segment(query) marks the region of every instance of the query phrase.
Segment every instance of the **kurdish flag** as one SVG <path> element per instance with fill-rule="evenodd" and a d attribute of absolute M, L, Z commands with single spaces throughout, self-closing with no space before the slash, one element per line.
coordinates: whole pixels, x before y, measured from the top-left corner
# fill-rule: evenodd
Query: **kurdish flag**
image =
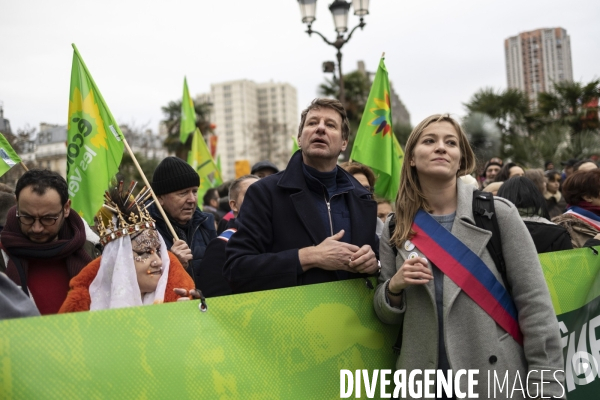
<path fill-rule="evenodd" d="M 192 134 L 196 128 L 196 119 L 195 108 L 192 100 L 189 94 L 186 78 L 184 76 L 184 88 L 182 100 L 181 118 L 180 125 L 180 142 L 185 144 L 190 134 Z"/>
<path fill-rule="evenodd" d="M 0 134 L 0 176 L 2 176 L 16 164 L 21 162 L 21 159 L 8 142 L 4 135 Z"/>
<path fill-rule="evenodd" d="M 387 71 L 382 57 L 369 95 L 352 150 L 351 159 L 368 166 L 373 169 L 377 177 L 375 188 L 375 194 L 380 197 L 395 201 L 399 189 L 400 179 L 400 173 L 404 156 L 403 152 L 393 132 L 390 97 L 390 88 Z"/>
<path fill-rule="evenodd" d="M 198 191 L 198 201 L 199 205 L 202 205 L 202 198 L 208 189 L 212 188 L 221 184 L 222 180 L 220 172 L 210 153 L 207 145 L 198 128 L 197 127 L 192 140 L 192 146 L 191 150 L 188 154 L 188 158 L 187 162 L 196 170 L 200 177 L 200 185 Z"/>
<path fill-rule="evenodd" d="M 74 51 L 71 75 L 68 124 L 67 151 L 67 177 L 69 198 L 73 201 L 71 206 L 89 225 L 93 224 L 94 215 L 102 206 L 104 193 L 108 186 L 112 177 L 116 174 L 123 155 L 124 143 L 124 137 L 82 59 L 75 45 L 73 44 Z"/>

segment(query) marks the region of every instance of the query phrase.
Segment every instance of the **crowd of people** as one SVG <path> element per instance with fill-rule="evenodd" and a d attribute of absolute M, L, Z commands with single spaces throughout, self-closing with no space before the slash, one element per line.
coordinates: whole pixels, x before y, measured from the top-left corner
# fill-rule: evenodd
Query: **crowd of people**
<path fill-rule="evenodd" d="M 207 190 L 198 207 L 199 174 L 189 165 L 177 157 L 166 157 L 155 169 L 151 186 L 157 201 L 151 200 L 150 188 L 144 188 L 134 195 L 135 183 L 113 182 L 92 228 L 72 210 L 65 179 L 47 170 L 29 170 L 19 179 L 14 190 L 0 186 L 0 303 L 0 319 L 146 305 L 374 276 L 379 279 L 374 298 L 374 310 L 384 323 L 398 325 L 402 340 L 396 369 L 477 369 L 528 375 L 531 386 L 543 380 L 534 368 L 559 372 L 563 365 L 559 332 L 537 254 L 600 244 L 600 170 L 593 160 L 567 160 L 561 172 L 550 161 L 541 169 L 528 169 L 496 157 L 487 161 L 476 179 L 477 162 L 461 125 L 447 115 L 431 115 L 416 126 L 407 141 L 400 189 L 395 202 L 374 196 L 376 177 L 371 168 L 352 161 L 338 166 L 338 157 L 348 144 L 350 128 L 345 109 L 336 99 L 315 99 L 302 113 L 298 133 L 299 148 L 283 171 L 267 160 L 257 163 L 249 174 L 230 183 L 225 210 L 219 189 Z M 495 228 L 491 231 L 479 226 L 475 202 L 481 191 L 495 194 L 487 198 Z M 479 397 L 485 397 L 486 373 L 480 373 Z M 492 308 L 482 299 L 492 294 L 499 307 Z M 557 386 L 546 384 L 547 393 L 561 393 Z M 489 286 L 473 284 L 482 277 Z"/>
<path fill-rule="evenodd" d="M 564 167 L 562 171 L 556 170 L 552 161 L 545 162 L 544 169 L 538 168 L 526 169 L 512 162 L 505 163 L 499 158 L 493 158 L 485 164 L 480 177 L 478 187 L 497 196 L 508 199 L 517 206 L 522 217 L 533 238 L 539 253 L 600 245 L 600 171 L 597 163 L 590 159 L 570 159 L 560 163 Z"/>

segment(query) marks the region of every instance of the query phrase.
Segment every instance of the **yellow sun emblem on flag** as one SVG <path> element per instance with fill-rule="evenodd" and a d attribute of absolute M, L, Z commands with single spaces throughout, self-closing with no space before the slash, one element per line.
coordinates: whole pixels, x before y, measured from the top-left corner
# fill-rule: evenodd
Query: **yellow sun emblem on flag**
<path fill-rule="evenodd" d="M 95 100 L 93 91 L 90 89 L 84 100 L 79 88 L 76 87 L 73 92 L 73 99 L 70 99 L 69 104 L 69 113 L 68 130 L 71 131 L 71 124 L 77 122 L 77 120 L 81 118 L 91 123 L 93 127 L 92 132 L 97 131 L 90 141 L 96 148 L 102 147 L 108 150 L 107 135 L 98 105 Z"/>

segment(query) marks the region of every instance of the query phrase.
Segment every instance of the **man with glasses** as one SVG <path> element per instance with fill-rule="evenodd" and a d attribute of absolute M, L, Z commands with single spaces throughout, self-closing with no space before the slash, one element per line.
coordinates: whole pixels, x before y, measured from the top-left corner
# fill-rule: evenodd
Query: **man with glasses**
<path fill-rule="evenodd" d="M 239 229 L 230 239 L 226 248 L 227 260 L 224 267 L 224 274 L 234 293 L 247 292 L 327 282 L 359 277 L 359 273 L 370 274 L 378 272 L 378 263 L 375 252 L 379 249 L 376 233 L 376 205 L 371 193 L 349 174 L 337 165 L 338 157 L 348 144 L 349 125 L 345 110 L 339 100 L 315 99 L 302 113 L 298 136 L 299 150 L 291 158 L 285 170 L 261 179 L 249 187 L 237 220 Z"/>
<path fill-rule="evenodd" d="M 58 174 L 47 170 L 30 170 L 23 175 L 17 183 L 15 191 L 17 205 L 9 210 L 5 226 L 0 237 L 0 246 L 2 250 L 0 261 L 0 271 L 5 272 L 25 293 L 31 297 L 42 315 L 56 313 L 66 298 L 70 279 L 77 275 L 92 259 L 101 254 L 96 245 L 98 238 L 76 212 L 71 212 L 71 201 L 68 197 L 67 181 Z"/>

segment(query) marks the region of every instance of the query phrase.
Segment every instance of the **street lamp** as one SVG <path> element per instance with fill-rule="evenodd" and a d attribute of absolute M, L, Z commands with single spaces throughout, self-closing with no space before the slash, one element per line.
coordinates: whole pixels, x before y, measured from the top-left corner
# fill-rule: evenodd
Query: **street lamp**
<path fill-rule="evenodd" d="M 307 24 L 307 32 L 310 36 L 313 32 L 320 36 L 327 44 L 337 48 L 337 54 L 339 81 L 340 90 L 339 99 L 341 103 L 345 106 L 345 100 L 344 85 L 342 71 L 342 56 L 341 49 L 350 39 L 355 30 L 360 27 L 362 29 L 367 24 L 363 21 L 364 16 L 368 14 L 369 0 L 352 0 L 352 4 L 344 0 L 335 0 L 330 4 L 329 9 L 333 17 L 335 29 L 337 33 L 337 39 L 333 42 L 329 41 L 319 32 L 312 29 L 312 24 L 316 18 L 316 4 L 317 0 L 298 0 L 302 16 L 302 22 Z M 360 22 L 350 32 L 346 38 L 343 34 L 348 31 L 348 13 L 351 6 L 354 8 L 354 14 L 360 18 Z"/>

